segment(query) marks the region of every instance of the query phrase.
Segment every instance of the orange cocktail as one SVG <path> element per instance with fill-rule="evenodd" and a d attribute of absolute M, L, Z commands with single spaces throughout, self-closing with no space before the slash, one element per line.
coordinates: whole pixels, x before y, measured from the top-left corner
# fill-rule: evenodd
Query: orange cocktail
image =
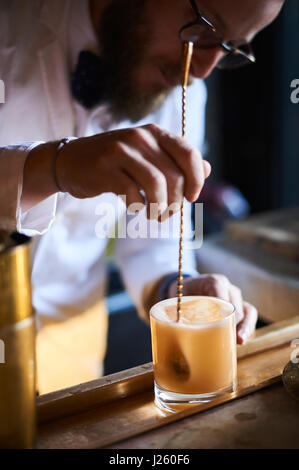
<path fill-rule="evenodd" d="M 234 390 L 236 382 L 236 335 L 234 307 L 229 303 L 218 298 L 202 296 L 182 297 L 182 312 L 179 322 L 176 321 L 177 313 L 177 298 L 167 299 L 153 306 L 150 313 L 154 369 L 156 402 L 162 407 L 171 409 L 171 405 L 183 403 L 194 403 L 208 401 L 221 394 Z"/>

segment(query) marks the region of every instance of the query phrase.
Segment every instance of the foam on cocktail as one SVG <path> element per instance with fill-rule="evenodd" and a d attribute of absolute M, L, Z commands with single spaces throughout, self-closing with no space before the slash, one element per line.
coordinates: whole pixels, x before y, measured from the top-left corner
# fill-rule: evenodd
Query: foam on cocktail
<path fill-rule="evenodd" d="M 196 327 L 200 324 L 206 325 L 215 322 L 217 322 L 225 318 L 233 312 L 232 305 L 220 299 L 205 297 L 190 296 L 182 298 L 181 313 L 180 319 L 178 323 L 181 325 L 187 325 Z M 158 307 L 153 309 L 153 314 L 157 320 L 168 322 L 175 322 L 177 318 L 177 299 L 173 298 L 174 299 L 168 299 L 160 303 Z"/>

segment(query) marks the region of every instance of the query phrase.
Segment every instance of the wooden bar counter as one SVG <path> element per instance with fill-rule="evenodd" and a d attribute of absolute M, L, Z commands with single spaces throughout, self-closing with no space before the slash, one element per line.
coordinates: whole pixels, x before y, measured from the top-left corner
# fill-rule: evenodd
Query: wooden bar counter
<path fill-rule="evenodd" d="M 130 449 L 135 448 L 168 449 L 267 448 L 299 448 L 299 404 L 286 391 L 281 382 L 281 374 L 293 351 L 290 342 L 299 337 L 299 316 L 257 330 L 255 338 L 246 345 L 238 347 L 238 386 L 236 391 L 208 403 L 189 407 L 179 412 L 165 415 L 155 407 L 153 393 L 153 371 L 151 363 L 108 376 L 98 380 L 39 397 L 38 402 L 39 425 L 37 447 L 41 449 L 55 449 L 59 448 L 80 449 L 105 448 Z"/>
<path fill-rule="evenodd" d="M 299 449 L 299 404 L 288 395 L 282 384 L 278 383 L 247 396 L 195 415 L 159 429 L 108 447 L 116 449 L 229 449 Z"/>

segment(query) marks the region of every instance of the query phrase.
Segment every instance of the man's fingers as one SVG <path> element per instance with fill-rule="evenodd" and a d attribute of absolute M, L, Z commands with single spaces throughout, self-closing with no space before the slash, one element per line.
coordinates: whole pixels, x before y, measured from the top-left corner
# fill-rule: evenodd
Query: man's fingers
<path fill-rule="evenodd" d="M 125 131 L 125 141 L 118 144 L 118 150 L 125 158 L 127 173 L 140 184 L 146 193 L 148 202 L 158 202 L 170 206 L 174 204 L 178 205 L 184 196 L 190 201 L 195 201 L 198 197 L 206 179 L 209 175 L 211 171 L 211 167 L 209 163 L 203 161 L 200 152 L 192 147 L 187 141 L 155 125 L 153 124 Z M 161 198 L 161 194 L 165 195 L 165 188 L 167 193 L 167 200 Z M 151 168 L 155 166 L 156 172 Z M 146 172 L 150 173 L 146 178 Z M 162 183 L 161 174 L 164 179 Z"/>
<path fill-rule="evenodd" d="M 236 324 L 238 324 L 242 321 L 244 317 L 243 304 L 242 292 L 241 291 L 238 287 L 231 284 L 230 287 L 229 291 L 230 297 L 230 302 L 234 305 L 236 313 Z"/>
<path fill-rule="evenodd" d="M 159 169 L 163 174 L 166 178 L 167 186 L 168 206 L 175 205 L 177 202 L 178 209 L 182 200 L 184 196 L 184 176 L 179 167 L 175 163 L 164 151 L 157 147 L 153 156 L 148 148 L 143 152 L 143 156 Z M 173 206 L 171 209 L 173 210 Z"/>
<path fill-rule="evenodd" d="M 208 291 L 206 295 L 210 295 L 215 296 L 232 303 L 235 308 L 236 314 L 236 322 L 237 324 L 242 321 L 244 317 L 243 304 L 242 292 L 238 287 L 231 284 L 226 276 L 218 274 L 208 276 L 206 279 L 207 285 L 207 291 Z"/>
<path fill-rule="evenodd" d="M 139 152 L 132 147 L 122 143 L 121 146 L 123 161 L 121 164 L 122 171 L 128 175 L 132 179 L 136 182 L 138 186 L 144 190 L 148 204 L 153 203 L 167 206 L 168 200 L 167 181 L 165 175 L 153 164 L 148 160 L 142 157 Z"/>
<path fill-rule="evenodd" d="M 145 201 L 135 181 L 123 172 L 118 172 L 120 173 L 115 173 L 115 178 L 118 183 L 118 188 L 117 195 L 126 195 L 126 203 L 127 207 L 131 206 L 131 209 L 134 209 L 133 204 L 140 204 L 144 205 Z"/>
<path fill-rule="evenodd" d="M 248 340 L 255 330 L 258 314 L 257 310 L 254 306 L 249 303 L 244 301 L 243 304 L 244 315 L 244 319 L 241 321 L 237 327 L 237 344 L 243 344 Z"/>
<path fill-rule="evenodd" d="M 205 178 L 209 175 L 210 169 L 208 163 L 204 164 L 202 157 L 199 151 L 191 146 L 187 141 L 154 125 L 145 126 L 156 138 L 160 146 L 175 162 L 182 171 L 185 177 L 185 197 L 191 202 L 196 201 L 203 187 Z"/>
<path fill-rule="evenodd" d="M 57 162 L 55 170 L 60 187 L 73 196 L 79 198 L 93 197 L 106 192 L 116 192 L 121 188 L 116 174 L 123 174 L 128 176 L 129 180 L 120 185 L 126 189 L 121 192 L 128 195 L 130 202 L 140 202 L 140 196 L 136 193 L 136 189 L 145 191 L 147 203 L 161 204 L 163 208 L 181 201 L 184 195 L 190 201 L 196 200 L 207 176 L 212 171 L 208 162 L 204 163 L 199 152 L 191 147 L 185 140 L 154 125 L 149 125 L 142 127 L 113 131 L 89 137 L 79 138 L 64 147 Z M 85 157 L 83 165 L 82 160 L 83 153 Z M 131 186 L 133 181 L 135 186 Z M 132 200 L 136 196 L 136 201 Z"/>
<path fill-rule="evenodd" d="M 218 297 L 224 300 L 229 301 L 230 301 L 230 285 L 229 281 L 225 276 L 218 274 L 214 275 L 207 275 L 206 280 L 206 291 L 207 291 L 206 295 Z"/>
<path fill-rule="evenodd" d="M 203 160 L 203 164 L 205 179 L 206 179 L 210 176 L 212 169 L 210 164 L 207 160 Z"/>

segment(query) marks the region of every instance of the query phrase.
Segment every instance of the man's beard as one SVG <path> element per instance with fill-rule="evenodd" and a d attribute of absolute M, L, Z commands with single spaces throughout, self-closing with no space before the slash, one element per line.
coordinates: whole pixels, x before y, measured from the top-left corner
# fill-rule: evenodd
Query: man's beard
<path fill-rule="evenodd" d="M 118 121 L 125 119 L 135 123 L 157 109 L 162 105 L 170 90 L 162 85 L 150 94 L 146 94 L 138 88 L 137 75 L 146 53 L 149 42 L 149 29 L 146 20 L 146 5 L 148 0 L 112 0 L 102 15 L 98 32 L 98 36 L 101 49 L 101 57 L 103 64 L 103 77 L 101 77 L 101 102 L 108 104 L 112 117 Z"/>

